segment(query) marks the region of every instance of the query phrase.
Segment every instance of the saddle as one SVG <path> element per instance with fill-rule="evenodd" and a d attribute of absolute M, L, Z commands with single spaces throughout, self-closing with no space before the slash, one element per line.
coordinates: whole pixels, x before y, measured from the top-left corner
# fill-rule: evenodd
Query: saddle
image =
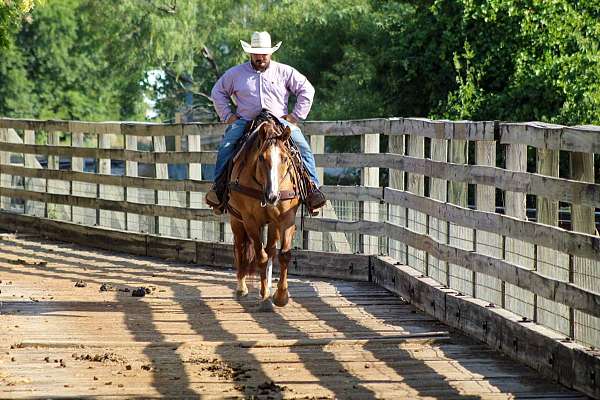
<path fill-rule="evenodd" d="M 216 187 L 223 192 L 221 197 L 224 210 L 239 218 L 236 214 L 237 212 L 228 206 L 229 199 L 231 191 L 236 191 L 259 200 L 263 199 L 263 193 L 259 190 L 243 186 L 236 182 L 230 182 L 232 172 L 234 164 L 240 160 L 257 139 L 257 135 L 256 128 L 266 121 L 273 121 L 276 125 L 278 130 L 282 131 L 285 127 L 276 116 L 264 108 L 261 112 L 254 120 L 247 124 L 242 135 L 235 145 L 234 155 L 227 165 L 226 172 L 219 177 L 215 183 Z M 293 140 L 289 139 L 284 143 L 290 155 L 295 174 L 291 174 L 294 185 L 294 190 L 280 191 L 280 200 L 288 200 L 296 197 L 300 198 L 301 202 L 305 203 L 310 189 L 314 186 L 300 156 L 300 151 L 293 141 Z"/>

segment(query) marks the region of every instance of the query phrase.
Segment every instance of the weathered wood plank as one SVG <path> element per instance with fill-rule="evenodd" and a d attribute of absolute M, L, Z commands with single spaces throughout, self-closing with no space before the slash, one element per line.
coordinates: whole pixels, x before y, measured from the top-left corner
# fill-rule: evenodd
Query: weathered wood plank
<path fill-rule="evenodd" d="M 487 307 L 487 302 L 466 296 L 459 296 L 453 291 L 439 287 L 408 266 L 394 264 L 394 260 L 387 257 L 374 257 L 373 266 L 375 273 L 375 282 L 382 284 L 380 278 L 384 280 L 386 288 L 398 294 L 429 314 L 450 325 L 459 329 L 537 370 L 546 376 L 556 380 L 569 387 L 574 387 L 593 397 L 600 398 L 600 388 L 595 379 L 590 379 L 590 374 L 596 376 L 600 371 L 600 359 L 597 355 L 580 345 L 560 341 L 562 337 L 549 329 L 530 323 L 523 323 L 518 315 L 497 307 Z"/>
<path fill-rule="evenodd" d="M 361 135 L 361 153 L 365 154 L 369 154 L 373 153 L 378 154 L 380 150 L 380 135 L 377 133 Z M 379 188 L 379 168 L 375 167 L 361 168 L 361 186 Z M 362 239 L 362 252 L 366 254 L 379 254 L 379 237 L 375 236 L 367 235 L 366 232 L 361 232 L 362 236 L 358 239 Z M 362 219 L 369 221 L 379 221 L 380 215 L 379 203 L 367 201 L 362 203 Z"/>
<path fill-rule="evenodd" d="M 315 154 L 318 167 L 375 167 L 399 170 L 457 182 L 487 185 L 514 192 L 522 192 L 539 195 L 550 199 L 600 208 L 600 185 L 596 184 L 556 178 L 520 171 L 511 171 L 489 166 L 464 165 L 416 158 L 395 154 L 373 154 L 336 153 L 332 154 Z M 53 155 L 93 158 L 106 158 L 147 163 L 214 163 L 217 153 L 212 151 L 196 152 L 171 152 L 157 153 L 117 149 L 72 148 L 0 143 L 0 150 L 30 154 Z"/>
<path fill-rule="evenodd" d="M 448 243 L 448 222 L 444 219 L 435 217 L 432 213 L 424 210 L 425 213 L 429 215 L 429 229 L 428 234 L 440 243 Z M 448 263 L 443 260 L 439 260 L 432 255 L 428 255 L 428 275 L 440 282 L 449 285 L 448 278 Z M 430 177 L 430 191 L 429 195 L 431 199 L 438 200 L 445 204 L 447 200 L 447 180 Z M 444 139 L 431 139 L 431 159 L 435 161 L 447 162 L 448 158 L 448 141 Z M 390 192 L 392 196 L 389 203 L 390 205 L 395 199 L 394 192 Z"/>
<path fill-rule="evenodd" d="M 462 264 L 454 264 L 450 263 L 448 266 L 448 282 L 450 287 L 466 294 L 472 294 L 475 285 L 473 272 L 463 267 Z M 448 243 L 452 246 L 460 248 L 468 251 L 472 251 L 474 246 L 473 237 L 473 230 L 459 224 L 455 224 L 451 222 L 448 228 Z M 448 202 L 465 208 L 467 207 L 468 187 L 466 183 L 450 180 L 448 186 Z M 468 142 L 464 140 L 459 140 L 455 139 L 450 141 L 450 145 L 448 161 L 453 163 L 464 164 L 468 164 Z"/>
<path fill-rule="evenodd" d="M 214 163 L 216 159 L 216 151 L 191 152 L 181 152 L 173 151 L 156 153 L 156 152 L 126 150 L 122 149 L 79 148 L 60 146 L 32 145 L 19 144 L 0 142 L 0 150 L 12 152 L 53 156 L 62 156 L 120 160 L 133 161 L 145 163 L 162 163 L 179 164 L 192 162 L 197 163 Z"/>
<path fill-rule="evenodd" d="M 477 252 L 497 258 L 502 258 L 502 229 L 497 229 L 486 231 L 476 228 L 475 235 L 475 249 Z M 475 273 L 475 297 L 483 299 L 497 305 L 502 304 L 502 282 L 495 278 L 484 274 Z M 495 213 L 496 199 L 496 191 L 495 187 L 487 185 L 476 185 L 475 204 L 478 210 Z M 485 165 L 495 167 L 496 163 L 496 143 L 492 141 L 479 141 L 475 143 L 476 149 L 476 163 L 479 165 Z"/>
<path fill-rule="evenodd" d="M 407 209 L 395 204 L 389 204 L 388 209 L 388 216 L 387 221 L 400 226 L 406 226 L 407 220 Z M 407 248 L 406 244 L 402 243 L 388 237 L 389 243 L 389 254 L 402 263 L 406 263 L 407 252 Z M 396 154 L 402 157 L 405 153 L 405 144 L 406 136 L 402 135 L 389 136 L 388 146 L 390 154 Z M 394 189 L 403 190 L 405 189 L 405 172 L 394 168 L 389 168 L 389 186 Z"/>
<path fill-rule="evenodd" d="M 42 193 L 13 188 L 14 189 L 3 189 L 3 194 L 12 197 L 40 201 L 57 204 L 69 205 L 80 207 L 95 208 L 110 211 L 115 211 L 133 213 L 142 215 L 189 219 L 208 221 L 225 221 L 226 216 L 214 216 L 211 210 L 205 209 L 188 209 L 184 207 L 178 207 L 148 204 L 141 204 L 122 201 L 109 200 L 50 193 Z"/>
<path fill-rule="evenodd" d="M 471 271 L 488 275 L 504 281 L 521 290 L 540 295 L 554 301 L 580 309 L 584 309 L 591 314 L 600 316 L 600 294 L 585 290 L 570 283 L 540 275 L 537 271 L 503 260 L 454 247 L 435 241 L 431 237 L 422 235 L 405 228 L 386 223 L 386 234 L 398 240 L 404 241 L 408 244 L 417 248 L 428 252 L 436 257 L 460 266 Z"/>
<path fill-rule="evenodd" d="M 171 191 L 190 191 L 207 192 L 213 183 L 209 181 L 191 180 L 170 180 L 131 176 L 122 176 L 90 173 L 64 170 L 56 170 L 34 169 L 13 165 L 0 167 L 3 173 L 19 176 L 36 178 L 55 179 L 67 181 L 75 181 L 96 184 L 110 185 L 134 188 L 153 189 Z M 361 196 L 360 187 L 353 191 L 357 196 Z M 138 163 L 134 161 L 126 161 L 132 164 L 131 169 Z M 348 192 L 352 192 L 355 187 L 349 187 Z"/>
<path fill-rule="evenodd" d="M 600 152 L 600 126 L 575 126 L 569 127 L 538 122 L 516 123 L 500 123 L 496 129 L 493 121 L 460 121 L 432 120 L 424 118 L 376 118 L 372 119 L 336 121 L 306 121 L 299 124 L 300 128 L 308 135 L 344 136 L 379 133 L 391 135 L 403 135 L 409 133 L 414 135 L 436 139 L 483 141 L 500 140 L 502 144 L 524 144 L 540 148 L 571 151 L 590 152 Z M 141 136 L 171 136 L 194 135 L 212 136 L 221 134 L 226 125 L 219 123 L 182 123 L 167 124 L 136 122 L 122 122 L 116 121 L 96 122 L 0 118 L 0 128 L 5 128 L 83 133 L 104 134 L 108 133 Z"/>
<path fill-rule="evenodd" d="M 533 293 L 517 285 L 507 284 L 505 290 L 504 307 L 516 313 L 531 319 L 534 318 L 536 300 Z M 505 241 L 505 251 L 504 255 L 506 260 L 511 263 L 520 265 L 526 268 L 535 269 L 534 254 L 534 245 L 525 241 L 506 236 Z M 516 171 L 527 171 L 527 146 L 519 144 L 506 145 L 506 169 Z M 527 220 L 526 211 L 526 197 L 524 193 L 518 193 L 507 191 L 505 194 L 505 214 L 520 219 Z"/>
<path fill-rule="evenodd" d="M 572 260 L 572 268 L 570 276 L 570 280 L 576 285 L 585 289 L 598 291 L 600 283 L 600 262 L 597 260 L 590 260 L 574 256 Z M 600 318 L 576 311 L 575 310 L 571 323 L 574 325 L 572 331 L 573 336 L 576 340 L 589 345 L 596 346 L 600 345 Z M 575 180 L 593 182 L 595 178 L 594 169 L 594 155 L 589 153 L 574 152 L 570 154 L 570 177 Z M 594 208 L 576 205 L 572 205 L 571 210 L 572 230 L 582 232 L 592 235 L 599 235 L 596 229 Z"/>
<path fill-rule="evenodd" d="M 550 177 L 523 171 L 515 171 L 489 166 L 459 164 L 448 162 L 421 159 L 395 154 L 370 154 L 337 153 L 333 154 L 315 155 L 317 165 L 327 167 L 364 167 L 375 166 L 420 174 L 431 177 L 463 183 L 479 184 L 493 186 L 505 190 L 540 195 L 550 199 L 597 207 L 600 207 L 600 185 Z"/>
<path fill-rule="evenodd" d="M 414 195 L 406 192 L 385 188 L 384 197 L 385 202 L 421 211 L 431 216 L 469 228 L 476 229 L 508 236 L 535 244 L 553 248 L 563 252 L 587 258 L 600 260 L 600 238 L 594 235 L 568 231 L 558 227 L 544 225 L 510 216 L 489 212 L 470 209 L 435 200 Z"/>
<path fill-rule="evenodd" d="M 538 246 L 536 250 L 536 268 L 541 274 L 565 281 L 569 281 L 569 255 L 560 251 L 560 246 Z M 537 300 L 536 309 L 536 321 L 560 332 L 566 336 L 571 335 L 569 308 L 563 305 L 544 298 L 540 296 Z M 537 149 L 537 158 L 536 167 L 538 173 L 551 176 L 559 176 L 559 150 Z M 558 202 L 537 196 L 537 223 L 552 226 L 558 226 Z"/>
<path fill-rule="evenodd" d="M 426 234 L 428 230 L 426 214 L 417 209 L 412 208 L 408 208 L 407 215 L 407 228 L 422 234 Z M 407 256 L 407 264 L 425 274 L 428 275 L 427 266 L 428 261 L 426 253 L 420 250 L 409 246 Z M 425 159 L 425 149 L 424 138 L 416 135 L 408 134 L 408 155 L 412 157 Z M 423 175 L 409 172 L 407 178 L 407 191 L 415 195 L 424 196 L 425 186 Z"/>
<path fill-rule="evenodd" d="M 24 211 L 26 214 L 43 217 L 45 213 L 45 204 L 34 201 L 26 201 Z M 24 178 L 24 189 L 34 191 L 45 192 L 46 188 L 46 182 L 44 179 L 32 178 Z M 15 166 L 16 168 L 27 169 L 37 169 L 37 171 L 45 171 L 33 154 L 24 154 L 24 167 L 19 166 Z M 25 130 L 23 140 L 27 144 L 35 144 L 35 131 L 29 130 Z M 0 166 L 0 170 L 4 169 L 5 173 L 15 176 L 22 176 L 7 170 L 14 166 Z M 54 170 L 46 170 L 50 171 L 54 172 Z"/>

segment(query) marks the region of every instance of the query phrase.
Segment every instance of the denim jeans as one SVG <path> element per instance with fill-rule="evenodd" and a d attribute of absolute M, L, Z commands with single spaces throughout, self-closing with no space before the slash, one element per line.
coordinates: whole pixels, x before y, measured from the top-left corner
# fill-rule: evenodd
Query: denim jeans
<path fill-rule="evenodd" d="M 218 150 L 217 159 L 215 167 L 215 179 L 224 173 L 228 162 L 234 155 L 233 154 L 237 140 L 243 135 L 244 128 L 249 121 L 243 119 L 239 119 L 227 127 L 225 133 Z M 313 182 L 318 186 L 320 186 L 316 171 L 315 160 L 308 143 L 298 127 L 282 119 L 279 119 L 283 124 L 291 128 L 291 137 L 294 142 L 299 148 L 304 165 Z"/>

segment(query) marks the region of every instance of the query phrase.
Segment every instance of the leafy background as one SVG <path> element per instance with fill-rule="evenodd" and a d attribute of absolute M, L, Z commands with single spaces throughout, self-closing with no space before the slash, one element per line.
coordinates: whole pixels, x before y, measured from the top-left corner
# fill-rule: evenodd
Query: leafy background
<path fill-rule="evenodd" d="M 147 98 L 156 102 L 156 120 L 169 121 L 177 111 L 193 111 L 197 119 L 213 121 L 216 117 L 207 95 L 220 73 L 247 58 L 239 46 L 239 39 L 249 40 L 252 30 L 269 30 L 274 40 L 284 42 L 275 59 L 293 65 L 308 77 L 318 90 L 310 119 L 342 119 L 393 116 L 416 116 L 457 119 L 526 121 L 537 120 L 566 124 L 600 124 L 600 0 L 573 1 L 563 0 L 421 0 L 417 1 L 361 0 L 300 1 L 284 0 L 253 1 L 127 0 L 115 2 L 95 0 L 0 1 L 0 116 L 94 120 L 146 120 Z M 148 72 L 162 70 L 157 79 L 148 79 Z"/>

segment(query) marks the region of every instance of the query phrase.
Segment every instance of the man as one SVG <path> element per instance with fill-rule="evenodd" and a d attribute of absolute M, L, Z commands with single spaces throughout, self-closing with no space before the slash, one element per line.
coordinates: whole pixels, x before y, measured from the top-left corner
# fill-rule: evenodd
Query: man
<path fill-rule="evenodd" d="M 271 54 L 281 46 L 281 42 L 272 48 L 270 35 L 266 32 L 253 32 L 250 44 L 240 41 L 244 51 L 250 55 L 250 61 L 236 66 L 226 71 L 213 87 L 211 94 L 215 108 L 221 120 L 229 125 L 219 148 L 215 168 L 215 184 L 206 197 L 206 201 L 217 215 L 223 212 L 223 196 L 226 189 L 222 174 L 226 174 L 227 164 L 233 156 L 234 148 L 237 141 L 243 134 L 246 124 L 251 121 L 264 109 L 279 117 L 281 122 L 292 130 L 291 138 L 298 147 L 304 164 L 312 182 L 306 201 L 309 211 L 314 214 L 316 210 L 325 204 L 325 198 L 318 188 L 319 182 L 316 172 L 315 161 L 309 145 L 296 124 L 307 117 L 311 107 L 315 90 L 306 77 L 290 66 L 271 60 Z M 297 99 L 293 112 L 288 114 L 288 99 L 290 93 L 295 95 Z M 235 97 L 237 107 L 235 112 L 230 108 L 230 97 Z"/>

